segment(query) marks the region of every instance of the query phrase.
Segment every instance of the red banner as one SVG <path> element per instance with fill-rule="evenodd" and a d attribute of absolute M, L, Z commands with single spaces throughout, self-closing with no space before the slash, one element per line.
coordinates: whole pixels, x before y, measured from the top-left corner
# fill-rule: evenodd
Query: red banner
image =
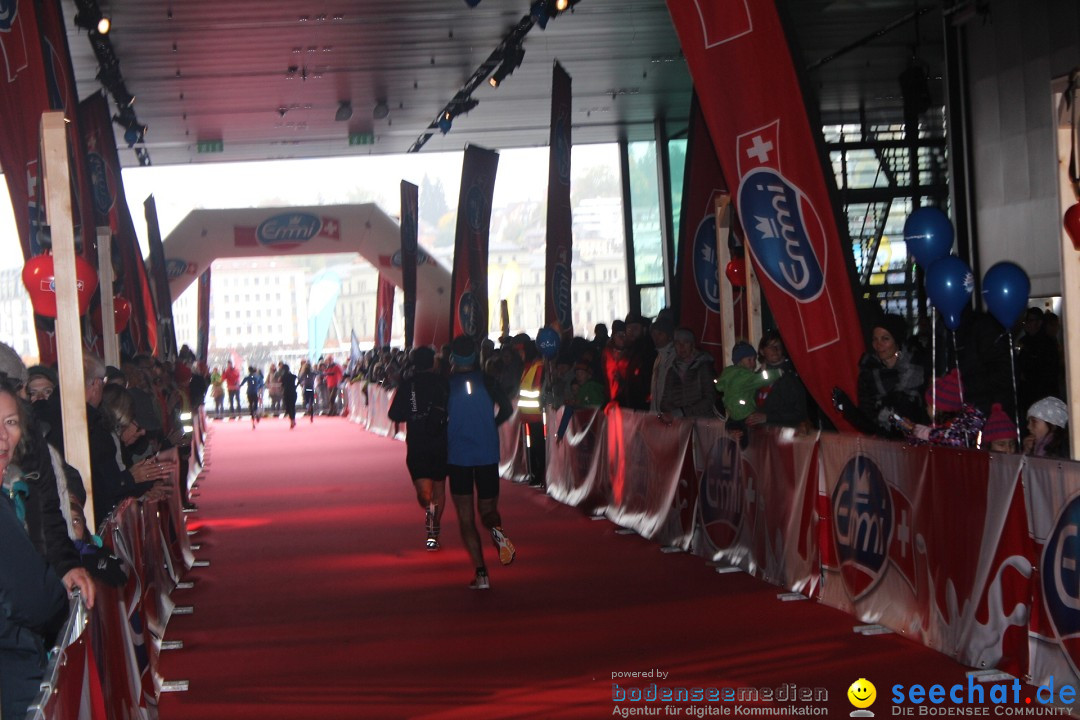
<path fill-rule="evenodd" d="M 849 427 L 830 402 L 832 388 L 838 385 L 850 394 L 855 390 L 858 361 L 864 349 L 841 232 L 834 212 L 830 187 L 818 151 L 818 132 L 810 126 L 799 81 L 774 2 L 668 0 L 668 4 L 722 168 L 737 190 L 736 206 L 760 283 L 788 351 L 812 395 L 839 428 Z M 738 69 L 718 76 L 716 68 Z"/>
<path fill-rule="evenodd" d="M 94 93 L 79 104 L 78 115 L 85 141 L 96 225 L 109 227 L 112 231 L 112 254 L 117 283 L 116 289 L 131 303 L 132 312 L 127 329 L 120 335 L 121 349 L 124 355 L 153 354 L 156 348 L 156 318 L 137 235 L 124 192 L 120 164 L 106 98 L 102 93 Z"/>
<path fill-rule="evenodd" d="M 38 24 L 33 1 L 17 0 L 9 3 L 7 10 L 0 19 L 0 81 L 0 114 L 4 119 L 5 131 L 0 138 L 0 162 L 8 188 L 23 254 L 26 259 L 41 253 L 38 231 L 40 194 L 42 190 L 39 165 L 40 125 L 42 113 L 50 109 Z"/>
<path fill-rule="evenodd" d="M 556 322 L 562 332 L 572 332 L 572 222 L 570 193 L 571 187 L 571 110 L 572 101 L 571 78 L 556 61 L 553 68 L 546 235 L 545 302 L 544 322 L 548 326 Z"/>
<path fill-rule="evenodd" d="M 712 355 L 719 369 L 729 363 L 723 354 L 722 333 L 723 324 L 720 273 L 717 247 L 716 200 L 729 191 L 696 96 L 692 100 L 683 188 L 678 267 L 675 278 L 678 285 L 676 295 L 678 323 L 693 331 L 700 347 Z"/>
<path fill-rule="evenodd" d="M 378 277 L 378 284 L 375 315 L 376 323 L 374 336 L 376 348 L 381 348 L 389 346 L 392 330 L 393 307 L 396 285 L 380 273 Z"/>
<path fill-rule="evenodd" d="M 96 267 L 98 262 L 96 247 L 96 229 L 91 186 L 83 137 L 79 129 L 78 112 L 78 94 L 67 39 L 67 32 L 60 0 L 41 0 L 37 5 L 46 80 L 50 99 L 51 109 L 63 111 L 67 124 L 69 147 L 69 162 L 71 170 L 72 207 L 76 241 L 82 240 L 81 254 Z"/>
<path fill-rule="evenodd" d="M 400 187 L 401 191 L 400 209 L 401 215 L 401 263 L 403 298 L 404 330 L 404 347 L 412 347 L 414 338 L 417 284 L 418 228 L 418 187 L 403 180 Z"/>
<path fill-rule="evenodd" d="M 451 319 L 452 336 L 467 335 L 479 340 L 487 337 L 489 332 L 488 315 L 488 246 L 493 192 L 499 157 L 498 153 L 471 144 L 465 149 L 458 207 L 451 289 Z"/>

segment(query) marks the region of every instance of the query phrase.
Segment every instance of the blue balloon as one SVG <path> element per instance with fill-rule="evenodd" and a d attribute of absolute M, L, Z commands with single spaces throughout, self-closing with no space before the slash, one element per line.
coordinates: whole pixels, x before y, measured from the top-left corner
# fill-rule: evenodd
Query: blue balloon
<path fill-rule="evenodd" d="M 537 333 L 536 342 L 537 347 L 542 357 L 546 359 L 552 359 L 556 357 L 559 351 L 560 341 L 559 335 L 553 328 L 543 328 Z"/>
<path fill-rule="evenodd" d="M 950 255 L 939 259 L 927 268 L 925 276 L 925 286 L 928 297 L 933 305 L 942 315 L 948 330 L 957 330 L 963 309 L 969 303 L 974 287 L 974 277 L 967 263 L 955 256 Z"/>
<path fill-rule="evenodd" d="M 907 251 L 923 268 L 928 268 L 936 261 L 951 254 L 954 237 L 954 229 L 950 220 L 941 210 L 931 207 L 924 207 L 916 210 L 909 215 L 904 226 L 904 239 L 907 246 Z"/>
<path fill-rule="evenodd" d="M 1007 329 L 1011 328 L 1026 309 L 1030 292 L 1030 281 L 1025 271 L 1013 262 L 1003 261 L 992 266 L 984 275 L 982 291 L 989 312 Z"/>

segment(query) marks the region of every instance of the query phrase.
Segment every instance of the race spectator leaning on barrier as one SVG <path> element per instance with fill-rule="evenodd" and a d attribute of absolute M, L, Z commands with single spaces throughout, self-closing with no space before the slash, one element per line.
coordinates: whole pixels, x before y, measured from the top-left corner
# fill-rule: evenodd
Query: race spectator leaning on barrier
<path fill-rule="evenodd" d="M 667 370 L 660 397 L 658 414 L 661 420 L 671 423 L 671 417 L 714 417 L 716 393 L 715 385 L 716 375 L 713 358 L 710 354 L 697 348 L 693 332 L 687 328 L 681 327 L 673 331 L 674 356 Z"/>
<path fill-rule="evenodd" d="M 0 467 L 4 491 L 0 500 L 0 544 L 3 548 L 4 560 L 0 565 L 0 655 L 0 700 L 3 720 L 22 719 L 39 691 L 46 664 L 45 648 L 50 647 L 65 619 L 68 605 L 64 587 L 54 571 L 35 548 L 28 535 L 25 523 L 26 502 L 25 479 L 16 463 L 21 449 L 26 450 L 29 433 L 25 424 L 29 413 L 20 403 L 14 383 L 6 376 L 0 383 Z"/>
<path fill-rule="evenodd" d="M 983 448 L 995 453 L 1012 454 L 1017 453 L 1017 444 L 1018 430 L 1012 419 L 1004 410 L 1000 403 L 994 403 L 982 431 L 982 438 Z"/>
<path fill-rule="evenodd" d="M 512 406 L 508 398 L 477 367 L 478 360 L 475 341 L 466 336 L 458 336 L 452 343 L 451 361 L 453 369 L 449 382 L 448 419 L 448 472 L 452 497 L 458 517 L 461 536 L 475 569 L 471 589 L 489 589 L 490 582 L 475 521 L 474 492 L 482 523 L 489 531 L 499 553 L 500 562 L 505 566 L 513 562 L 516 552 L 514 546 L 504 533 L 498 507 L 499 485 L 499 439 L 497 427 L 512 415 Z"/>
<path fill-rule="evenodd" d="M 656 358 L 653 364 L 650 385 L 650 411 L 660 413 L 660 399 L 663 394 L 669 371 L 676 357 L 676 349 L 672 341 L 674 329 L 672 322 L 665 317 L 659 317 L 651 324 L 649 332 L 651 339 L 656 350 Z"/>
<path fill-rule="evenodd" d="M 732 349 L 732 365 L 725 367 L 716 383 L 716 390 L 722 394 L 726 415 L 726 427 L 730 435 L 739 441 L 742 447 L 746 447 L 748 440 L 746 420 L 756 407 L 755 396 L 758 389 L 775 381 L 781 376 L 781 370 L 766 370 L 755 372 L 757 352 L 749 343 L 740 340 Z"/>
<path fill-rule="evenodd" d="M 747 418 L 746 423 L 751 426 L 760 424 L 793 428 L 809 427 L 807 392 L 792 363 L 788 357 L 785 348 L 778 332 L 772 329 L 763 334 L 758 346 L 759 355 L 765 369 L 781 371 L 781 375 L 774 383 L 759 388 L 755 397 L 756 409 Z"/>
<path fill-rule="evenodd" d="M 1068 438 L 1065 429 L 1068 422 L 1068 410 L 1066 404 L 1058 398 L 1050 396 L 1035 401 L 1027 411 L 1027 422 L 1028 434 L 1023 441 L 1023 454 L 1038 457 L 1069 458 Z"/>

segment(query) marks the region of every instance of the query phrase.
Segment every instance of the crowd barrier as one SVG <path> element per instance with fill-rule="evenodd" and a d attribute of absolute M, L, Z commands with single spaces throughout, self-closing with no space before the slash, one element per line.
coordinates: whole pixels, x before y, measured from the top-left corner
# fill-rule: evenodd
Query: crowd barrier
<path fill-rule="evenodd" d="M 95 580 L 96 603 L 88 610 L 79 598 L 73 599 L 69 618 L 52 652 L 40 694 L 27 712 L 27 720 L 151 720 L 157 717 L 157 703 L 162 687 L 159 660 L 164 632 L 175 607 L 170 595 L 194 561 L 182 507 L 180 482 L 192 483 L 202 470 L 205 454 L 206 417 L 201 407 L 193 418 L 192 445 L 187 475 L 181 479 L 180 462 L 173 463 L 172 492 L 157 500 L 129 498 L 116 507 L 97 529 L 105 547 L 121 560 L 128 579 L 120 588 Z M 178 460 L 175 447 L 161 456 Z"/>
<path fill-rule="evenodd" d="M 654 415 L 613 408 L 575 412 L 562 439 L 547 435 L 547 492 L 556 500 L 612 521 L 664 546 L 679 548 L 719 564 L 733 566 L 769 582 L 844 611 L 864 622 L 885 627 L 978 669 L 997 668 L 1040 685 L 1050 682 L 1080 684 L 1080 463 L 902 443 L 845 434 L 800 435 L 786 429 L 754 428 L 745 449 L 729 436 L 720 420 L 676 420 L 667 425 Z M 393 393 L 372 385 L 350 408 L 350 419 L 377 427 Z M 516 415 L 501 428 L 503 477 L 514 477 L 525 465 Z M 549 411 L 548 427 L 557 427 L 562 413 Z"/>

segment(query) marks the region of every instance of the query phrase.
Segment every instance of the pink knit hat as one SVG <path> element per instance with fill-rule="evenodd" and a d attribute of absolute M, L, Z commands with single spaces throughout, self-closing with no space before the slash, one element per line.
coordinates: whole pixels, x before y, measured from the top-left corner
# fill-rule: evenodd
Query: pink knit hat
<path fill-rule="evenodd" d="M 987 443 L 997 440 L 1017 439 L 1017 428 L 1010 416 L 1005 413 L 1000 403 L 993 403 L 989 417 L 983 428 L 983 441 Z"/>
<path fill-rule="evenodd" d="M 936 412 L 958 412 L 962 410 L 961 385 L 959 371 L 955 368 L 934 381 L 937 388 L 936 405 Z M 929 388 L 925 393 L 925 400 L 927 408 L 931 408 L 934 399 Z"/>

